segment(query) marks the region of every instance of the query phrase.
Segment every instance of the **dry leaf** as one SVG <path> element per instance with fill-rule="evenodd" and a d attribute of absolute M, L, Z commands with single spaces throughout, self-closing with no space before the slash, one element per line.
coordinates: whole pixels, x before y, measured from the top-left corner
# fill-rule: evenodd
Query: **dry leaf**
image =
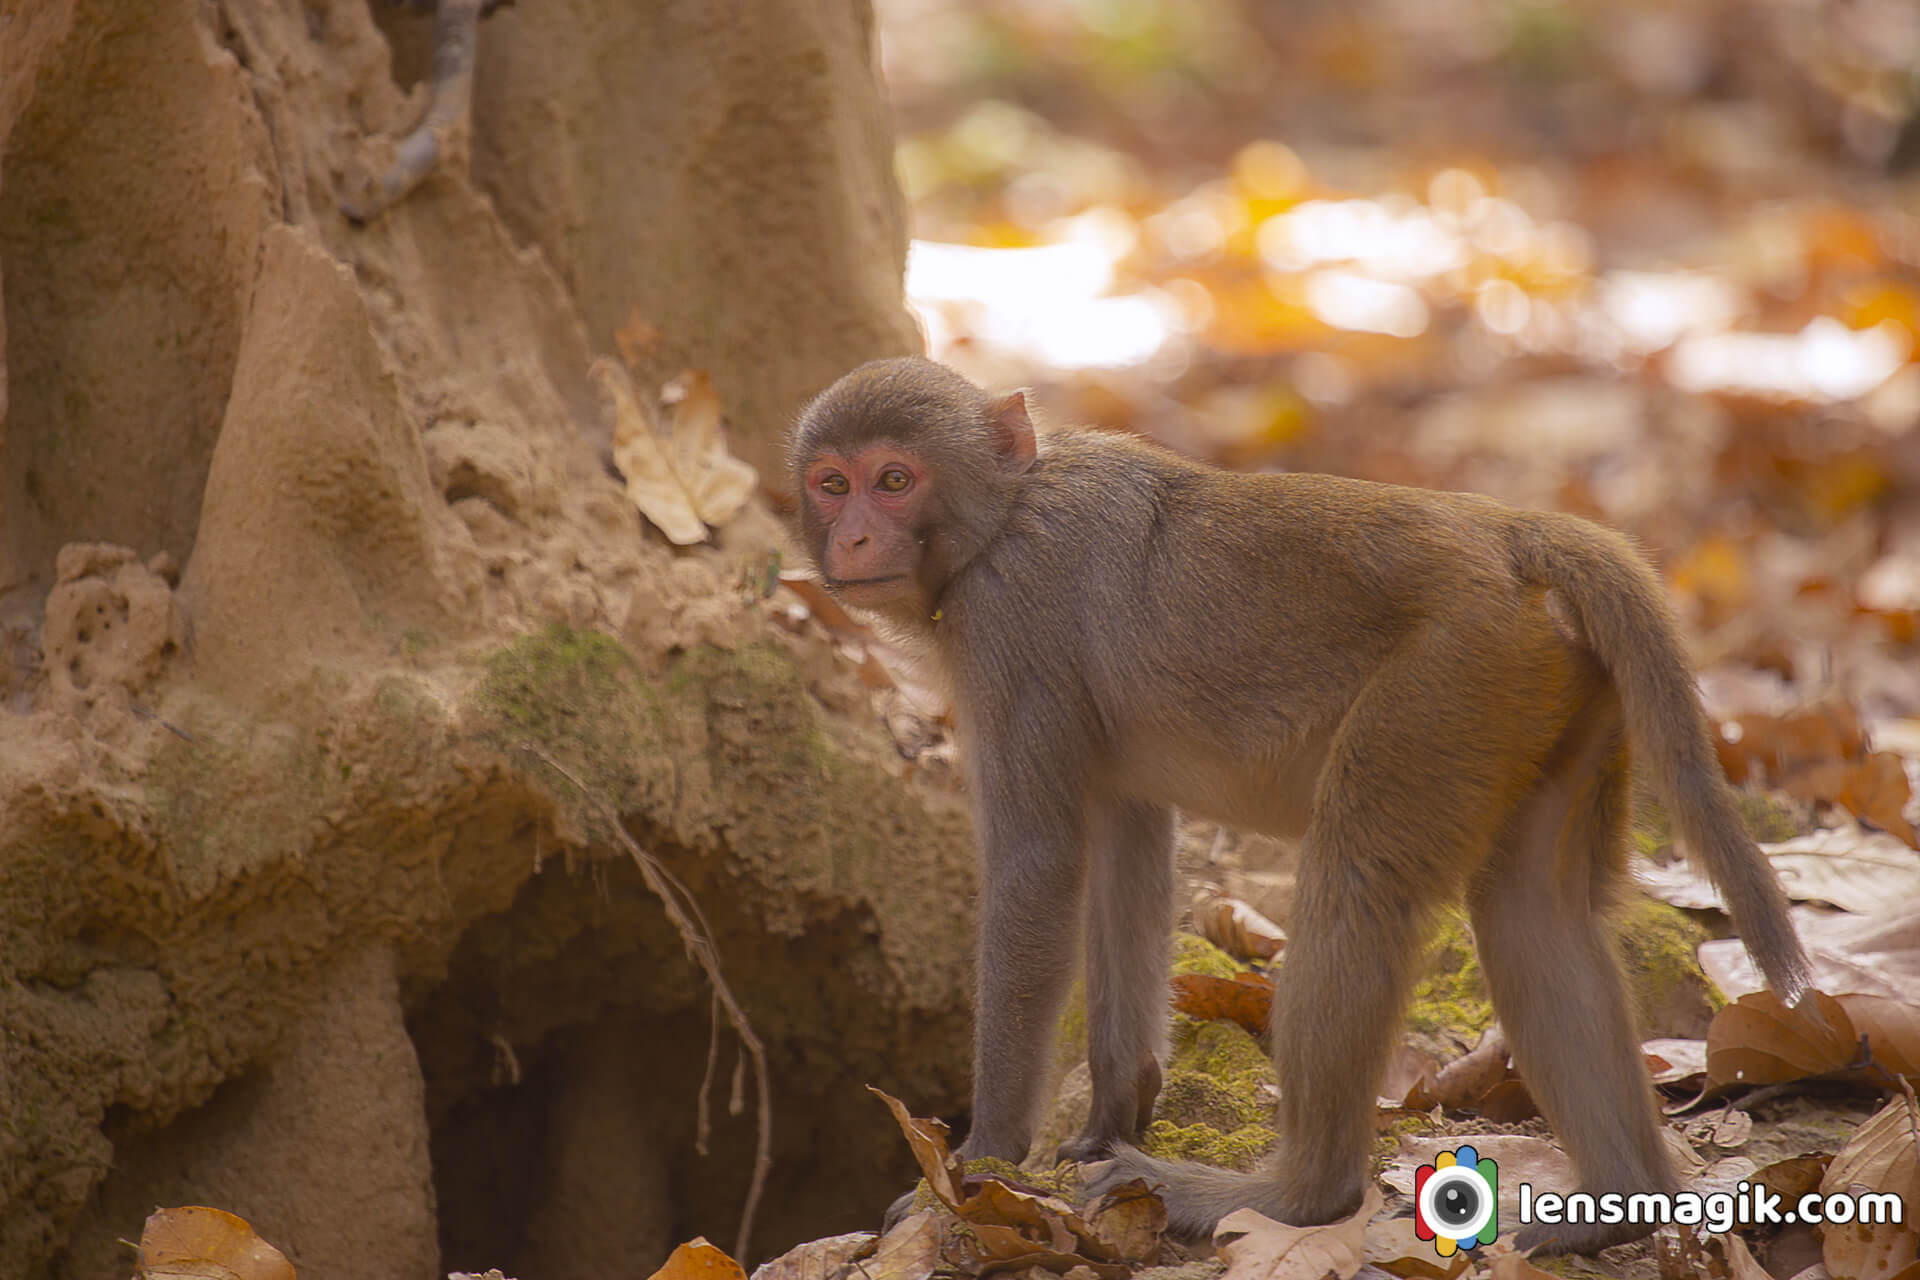
<path fill-rule="evenodd" d="M 1693 1119 L 1684 1128 L 1685 1137 L 1696 1143 L 1709 1144 L 1729 1150 L 1745 1145 L 1752 1137 L 1753 1123 L 1751 1115 L 1745 1111 L 1725 1108 Z"/>
<path fill-rule="evenodd" d="M 1881 914 L 1866 916 L 1799 909 L 1794 912 L 1796 926 L 1815 963 L 1815 986 L 1824 991 L 1879 995 L 1904 1001 L 1920 990 L 1920 906 L 1908 903 Z M 1721 991 L 1732 997 L 1760 989 L 1764 984 L 1741 943 L 1734 939 L 1703 943 L 1699 953 L 1702 966 Z M 1913 901 L 1920 904 L 1919 889 Z"/>
<path fill-rule="evenodd" d="M 1533 1264 L 1526 1255 L 1506 1246 L 1496 1246 L 1488 1251 L 1487 1262 L 1489 1280 L 1558 1280 L 1554 1275 Z"/>
<path fill-rule="evenodd" d="M 1899 1096 L 1863 1124 L 1831 1162 L 1819 1188 L 1824 1195 L 1857 1195 L 1864 1192 L 1889 1193 L 1902 1197 L 1908 1209 L 1902 1224 L 1828 1223 L 1823 1232 L 1823 1258 L 1834 1277 L 1879 1280 L 1920 1269 L 1920 1219 L 1910 1210 L 1920 1202 L 1920 1108 L 1907 1096 Z"/>
<path fill-rule="evenodd" d="M 1749 993 L 1716 1014 L 1708 1030 L 1707 1074 L 1709 1083 L 1761 1085 L 1801 1079 L 1847 1068 L 1857 1056 L 1857 1039 L 1844 1008 L 1833 998 L 1817 991 L 1809 994 L 1826 1026 L 1822 1026 L 1799 1010 L 1789 1010 L 1771 990 Z"/>
<path fill-rule="evenodd" d="M 676 1248 L 666 1261 L 649 1280 L 746 1280 L 745 1272 L 739 1263 L 702 1237 L 697 1237 Z"/>
<path fill-rule="evenodd" d="M 1086 1215 L 1089 1226 L 1117 1259 L 1152 1266 L 1158 1261 L 1167 1224 L 1167 1212 L 1164 1200 L 1141 1179 L 1134 1179 L 1111 1189 L 1088 1209 Z"/>
<path fill-rule="evenodd" d="M 1872 1063 L 1886 1073 L 1904 1075 L 1911 1079 L 1920 1078 L 1920 1006 L 1879 996 L 1847 994 L 1835 998 L 1845 1010 L 1855 1032 L 1867 1037 Z"/>
<path fill-rule="evenodd" d="M 1743 1239 L 1735 1234 L 1729 1233 L 1718 1238 L 1725 1256 L 1729 1280 L 1772 1280 L 1769 1274 L 1752 1255 Z"/>
<path fill-rule="evenodd" d="M 295 1269 L 280 1251 L 257 1235 L 246 1220 L 222 1210 L 202 1205 L 157 1209 L 146 1219 L 138 1249 L 139 1275 L 148 1280 L 295 1280 Z"/>
<path fill-rule="evenodd" d="M 1797 900 L 1826 902 L 1857 914 L 1874 914 L 1892 903 L 1920 901 L 1920 856 L 1894 835 L 1872 832 L 1850 825 L 1762 846 L 1789 896 Z"/>
<path fill-rule="evenodd" d="M 835 1280 L 842 1268 L 853 1256 L 877 1242 L 874 1232 L 864 1231 L 823 1238 L 800 1244 L 778 1257 L 762 1264 L 752 1273 L 751 1280 Z"/>
<path fill-rule="evenodd" d="M 1197 934 L 1240 960 L 1268 960 L 1279 954 L 1285 948 L 1286 936 L 1281 927 L 1243 900 L 1226 894 L 1218 885 L 1204 884 L 1195 889 L 1191 906 L 1192 923 Z"/>
<path fill-rule="evenodd" d="M 1278 1223 L 1250 1209 L 1237 1210 L 1220 1220 L 1213 1238 L 1228 1266 L 1223 1280 L 1321 1280 L 1330 1275 L 1349 1280 L 1367 1262 L 1366 1235 L 1368 1224 L 1381 1207 L 1382 1197 L 1377 1189 L 1369 1186 L 1361 1207 L 1348 1219 L 1318 1227 L 1296 1227 Z"/>
<path fill-rule="evenodd" d="M 862 1260 L 850 1274 L 860 1280 L 925 1280 L 946 1266 L 941 1253 L 942 1231 L 939 1225 L 939 1217 L 933 1210 L 923 1210 L 904 1219 L 879 1241 L 873 1257 Z"/>
<path fill-rule="evenodd" d="M 1705 1075 L 1707 1045 L 1704 1039 L 1659 1038 L 1643 1042 L 1642 1049 L 1648 1060 L 1649 1070 L 1656 1085 L 1678 1084 L 1693 1077 Z"/>
<path fill-rule="evenodd" d="M 709 526 L 723 525 L 741 510 L 758 481 L 751 466 L 728 455 L 720 435 L 718 400 L 704 374 L 690 371 L 674 384 L 682 389 L 666 430 L 656 430 L 650 415 L 643 410 L 627 373 L 609 360 L 598 359 L 588 371 L 609 398 L 613 408 L 613 460 L 626 480 L 629 498 L 675 545 L 689 545 L 706 540 Z"/>
<path fill-rule="evenodd" d="M 1756 1184 L 1779 1195 L 1785 1200 L 1795 1200 L 1819 1187 L 1832 1156 L 1814 1154 L 1792 1157 L 1774 1162 L 1758 1169 L 1751 1180 Z"/>
<path fill-rule="evenodd" d="M 1443 1259 L 1438 1256 L 1432 1241 L 1420 1240 L 1415 1231 L 1415 1220 L 1411 1217 L 1396 1217 L 1377 1220 L 1368 1224 L 1364 1237 L 1367 1256 L 1371 1264 L 1393 1275 L 1421 1280 L 1452 1280 L 1468 1267 L 1473 1259 L 1471 1254 L 1458 1250 L 1450 1257 Z"/>
<path fill-rule="evenodd" d="M 1233 1020 L 1257 1037 L 1265 1037 L 1270 1023 L 1273 988 L 1271 979 L 1248 971 L 1229 979 L 1196 974 L 1177 974 L 1171 981 L 1175 1011 L 1197 1018 Z"/>
<path fill-rule="evenodd" d="M 922 1172 L 934 1194 L 951 1209 L 958 1206 L 962 1199 L 960 1187 L 964 1174 L 961 1162 L 951 1154 L 947 1143 L 948 1127 L 936 1118 L 919 1119 L 912 1116 L 903 1103 L 869 1084 L 868 1089 L 883 1101 L 902 1130 Z"/>
<path fill-rule="evenodd" d="M 1448 1064 L 1440 1071 L 1426 1091 L 1433 1104 L 1456 1110 L 1474 1108 L 1491 1089 L 1509 1077 L 1509 1052 L 1506 1037 L 1496 1022 L 1487 1028 L 1476 1047 Z"/>

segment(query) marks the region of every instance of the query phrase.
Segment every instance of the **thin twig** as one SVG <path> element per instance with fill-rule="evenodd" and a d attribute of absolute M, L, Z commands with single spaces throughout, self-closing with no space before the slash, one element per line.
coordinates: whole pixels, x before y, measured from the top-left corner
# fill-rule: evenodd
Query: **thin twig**
<path fill-rule="evenodd" d="M 764 1047 L 721 972 L 718 956 L 702 913 L 683 885 L 632 838 L 613 809 L 589 789 L 581 779 L 538 746 L 523 744 L 522 749 L 571 783 L 608 824 L 617 842 L 629 853 L 649 890 L 660 900 L 668 918 L 680 934 L 689 957 L 700 968 L 711 985 L 714 996 L 753 1063 L 758 1099 L 758 1128 L 754 1165 L 732 1257 L 745 1260 L 753 1222 L 771 1166 L 771 1116 L 770 1076 Z"/>
<path fill-rule="evenodd" d="M 709 1154 L 708 1142 L 710 1133 L 710 1099 L 719 1056 L 721 1010 L 716 996 L 713 1000 L 710 1012 L 710 1033 L 709 1052 L 706 1067 L 698 1093 L 695 1144 L 697 1153 L 704 1158 Z"/>

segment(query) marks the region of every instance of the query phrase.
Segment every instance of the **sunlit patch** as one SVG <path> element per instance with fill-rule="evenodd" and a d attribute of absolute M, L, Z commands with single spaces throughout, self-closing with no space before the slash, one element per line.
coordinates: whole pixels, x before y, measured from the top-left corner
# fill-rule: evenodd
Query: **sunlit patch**
<path fill-rule="evenodd" d="M 1115 262 L 1132 248 L 1132 223 L 1109 217 L 1093 219 L 1083 215 L 1067 232 L 1078 237 L 1069 243 L 1017 249 L 994 249 L 916 241 L 910 254 L 906 282 L 909 299 L 919 314 L 933 355 L 942 356 L 956 334 L 1027 355 L 1059 368 L 1113 367 L 1138 363 L 1153 357 L 1184 322 L 1189 306 L 1156 291 L 1108 297 L 1115 278 Z"/>
<path fill-rule="evenodd" d="M 1475 311 L 1482 324 L 1491 331 L 1506 336 L 1518 335 L 1526 328 L 1532 311 L 1532 305 L 1524 291 L 1511 281 L 1503 279 L 1494 279 L 1482 283 L 1475 294 Z"/>
<path fill-rule="evenodd" d="M 1428 308 L 1418 292 L 1407 286 L 1344 271 L 1327 270 L 1311 273 L 1306 282 L 1306 303 L 1317 319 L 1334 328 L 1379 333 L 1397 337 L 1415 337 L 1424 331 L 1428 322 Z"/>
<path fill-rule="evenodd" d="M 1278 272 L 1301 272 L 1324 264 L 1349 263 L 1371 275 L 1398 280 L 1422 280 L 1467 263 L 1467 243 L 1430 212 L 1410 202 L 1397 209 L 1382 201 L 1358 200 L 1310 201 L 1263 221 L 1256 236 L 1264 265 Z"/>
<path fill-rule="evenodd" d="M 1643 353 L 1657 350 L 1692 332 L 1722 330 L 1732 323 L 1738 311 L 1738 298 L 1729 284 L 1705 275 L 1682 272 L 1665 273 L 1621 271 L 1606 276 L 1599 285 L 1599 306 L 1632 351 Z"/>
<path fill-rule="evenodd" d="M 1682 340 L 1672 352 L 1670 376 L 1675 385 L 1690 392 L 1720 391 L 1809 400 L 1839 400 L 1859 397 L 1883 383 L 1907 361 L 1912 339 L 1902 327 L 1888 320 L 1868 329 L 1854 330 L 1829 317 L 1818 317 L 1796 334 L 1718 333 L 1692 335 Z"/>

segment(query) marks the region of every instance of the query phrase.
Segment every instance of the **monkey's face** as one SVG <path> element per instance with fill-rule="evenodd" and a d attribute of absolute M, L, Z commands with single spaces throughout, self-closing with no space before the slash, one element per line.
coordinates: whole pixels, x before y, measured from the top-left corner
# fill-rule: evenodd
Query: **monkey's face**
<path fill-rule="evenodd" d="M 804 529 L 826 586 L 847 603 L 870 608 L 905 602 L 918 596 L 922 543 L 919 532 L 927 517 L 930 473 L 925 461 L 906 449 L 882 442 L 850 454 L 822 451 L 805 467 Z"/>

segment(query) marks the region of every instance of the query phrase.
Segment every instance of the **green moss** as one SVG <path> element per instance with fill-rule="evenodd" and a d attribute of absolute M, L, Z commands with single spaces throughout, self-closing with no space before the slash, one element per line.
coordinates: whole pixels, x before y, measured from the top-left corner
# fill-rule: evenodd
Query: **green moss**
<path fill-rule="evenodd" d="M 1156 1108 L 1157 1117 L 1177 1126 L 1204 1124 L 1222 1132 L 1232 1132 L 1250 1125 L 1262 1124 L 1270 1118 L 1270 1105 L 1252 1091 L 1235 1087 L 1227 1081 L 1201 1071 L 1174 1069 L 1168 1072 Z"/>
<path fill-rule="evenodd" d="M 1183 932 L 1176 935 L 1171 971 L 1176 975 L 1195 974 L 1225 978 L 1230 978 L 1241 972 L 1244 967 L 1221 949 L 1193 934 Z"/>
<path fill-rule="evenodd" d="M 1735 802 L 1745 827 L 1757 842 L 1778 842 L 1804 833 L 1811 828 L 1807 816 L 1780 793 L 1750 786 L 1735 788 Z M 1653 791 L 1651 783 L 1636 771 L 1634 782 L 1632 838 L 1635 851 L 1651 859 L 1661 858 L 1674 848 L 1675 836 L 1670 816 Z"/>
<path fill-rule="evenodd" d="M 1708 938 L 1707 931 L 1685 911 L 1649 897 L 1636 896 L 1622 914 L 1616 931 L 1628 981 L 1644 1033 L 1653 1022 L 1692 1002 L 1704 1001 L 1709 1012 L 1723 1006 L 1725 1001 L 1700 968 L 1697 957 L 1699 944 Z"/>
<path fill-rule="evenodd" d="M 591 791 L 617 807 L 630 800 L 639 782 L 638 763 L 657 742 L 660 730 L 657 705 L 633 658 L 618 640 L 602 633 L 554 624 L 539 632 L 524 636 L 488 657 L 475 701 L 492 723 L 480 736 L 507 751 L 536 748 L 575 774 Z M 570 811 L 582 811 L 561 791 Z"/>
<path fill-rule="evenodd" d="M 1253 1124 L 1226 1132 L 1204 1123 L 1181 1127 L 1166 1120 L 1154 1120 L 1142 1138 L 1141 1148 L 1149 1154 L 1161 1159 L 1193 1161 L 1243 1171 L 1251 1170 L 1275 1145 L 1277 1138 L 1272 1129 L 1264 1124 Z"/>
<path fill-rule="evenodd" d="M 1202 1021 L 1176 1014 L 1172 1032 L 1172 1050 L 1169 1056 L 1169 1069 L 1201 1072 L 1229 1083 L 1249 1080 L 1272 1081 L 1271 1058 L 1254 1037 L 1238 1024 L 1216 1020 Z"/>
<path fill-rule="evenodd" d="M 1472 1044 L 1492 1020 L 1493 1013 L 1465 913 L 1458 908 L 1450 908 L 1441 914 L 1432 954 L 1424 976 L 1415 983 L 1407 1024 L 1416 1031 L 1448 1037 Z"/>

